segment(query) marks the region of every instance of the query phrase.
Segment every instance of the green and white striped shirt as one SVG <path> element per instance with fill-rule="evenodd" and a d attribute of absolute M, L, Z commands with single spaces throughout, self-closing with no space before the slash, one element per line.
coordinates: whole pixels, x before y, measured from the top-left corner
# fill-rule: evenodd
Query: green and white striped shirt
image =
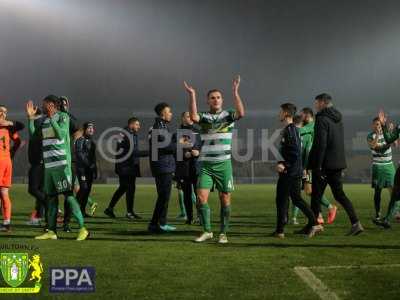
<path fill-rule="evenodd" d="M 387 144 L 384 138 L 383 134 L 378 134 L 377 149 L 373 149 L 371 148 L 372 159 L 372 163 L 376 165 L 382 165 L 391 164 L 392 162 L 392 151 L 391 146 Z M 376 137 L 377 133 L 373 132 L 372 132 L 368 134 L 367 138 L 368 142 L 372 142 Z"/>
<path fill-rule="evenodd" d="M 69 124 L 69 115 L 63 112 L 57 112 L 51 119 L 47 117 L 42 120 L 39 128 L 35 128 L 34 120 L 29 120 L 29 126 L 30 134 L 33 135 L 36 130 L 40 130 L 42 141 L 42 146 L 44 166 L 46 170 L 58 167 L 65 167 L 71 165 L 71 151 L 70 147 Z"/>
<path fill-rule="evenodd" d="M 200 132 L 202 143 L 199 159 L 200 161 L 209 162 L 219 162 L 229 160 L 231 159 L 232 134 L 235 120 L 235 110 L 232 109 L 228 110 L 224 110 L 218 113 L 203 112 L 199 113 L 200 121 L 199 119 Z"/>

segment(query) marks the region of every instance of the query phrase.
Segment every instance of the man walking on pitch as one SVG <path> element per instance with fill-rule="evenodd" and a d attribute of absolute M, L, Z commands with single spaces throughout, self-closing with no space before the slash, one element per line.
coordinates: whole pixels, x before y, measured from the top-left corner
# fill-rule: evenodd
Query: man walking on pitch
<path fill-rule="evenodd" d="M 189 94 L 189 111 L 192 122 L 199 123 L 202 143 L 199 159 L 200 163 L 200 170 L 197 187 L 197 194 L 199 205 L 200 216 L 203 228 L 203 232 L 199 237 L 195 239 L 195 242 L 203 242 L 213 238 L 213 234 L 211 230 L 211 214 L 208 202 L 209 194 L 214 184 L 219 193 L 219 197 L 221 204 L 220 219 L 221 225 L 218 243 L 228 243 L 227 234 L 231 210 L 231 193 L 233 190 L 233 177 L 231 159 L 231 155 L 232 133 L 235 121 L 243 117 L 245 113 L 244 107 L 239 94 L 240 76 L 233 80 L 233 91 L 234 105 L 235 109 L 224 110 L 222 92 L 216 89 L 210 90 L 207 94 L 207 103 L 209 106 L 209 112 L 198 112 L 197 108 L 196 93 L 195 89 L 184 82 L 186 90 Z"/>
<path fill-rule="evenodd" d="M 173 226 L 167 224 L 168 205 L 169 203 L 172 185 L 173 174 L 175 171 L 175 160 L 174 155 L 176 152 L 176 141 L 170 131 L 168 125 L 172 119 L 172 114 L 171 107 L 166 103 L 163 102 L 156 105 L 154 109 L 157 115 L 154 123 L 149 132 L 149 142 L 150 164 L 152 175 L 154 176 L 157 190 L 157 198 L 152 218 L 148 227 L 148 230 L 153 233 L 158 233 L 169 232 L 177 229 Z"/>
<path fill-rule="evenodd" d="M 352 225 L 348 235 L 357 235 L 364 231 L 351 202 L 343 191 L 342 172 L 346 167 L 344 140 L 344 132 L 341 113 L 333 107 L 331 96 L 325 93 L 315 97 L 315 108 L 318 113 L 316 115 L 314 139 L 309 158 L 308 169 L 312 171 L 312 189 L 311 206 L 314 213 L 317 216 L 321 210 L 320 203 L 325 190 L 328 183 L 331 188 L 335 200 L 342 205 L 349 217 Z"/>
<path fill-rule="evenodd" d="M 27 115 L 29 119 L 29 131 L 32 136 L 38 129 L 41 133 L 43 158 L 44 162 L 44 191 L 48 199 L 48 232 L 36 237 L 36 239 L 57 239 L 56 229 L 57 223 L 58 201 L 58 195 L 63 194 L 70 205 L 72 209 L 72 213 L 77 220 L 80 228 L 77 240 L 84 240 L 88 237 L 89 233 L 84 226 L 84 220 L 77 199 L 73 196 L 72 187 L 71 153 L 69 127 L 70 122 L 68 114 L 57 110 L 59 99 L 53 95 L 49 95 L 43 101 L 43 111 L 45 118 L 41 123 L 40 127 L 36 127 L 34 121 L 37 109 L 31 100 L 27 103 L 26 108 Z"/>
<path fill-rule="evenodd" d="M 395 168 L 392 159 L 392 153 L 391 144 L 386 142 L 382 130 L 382 126 L 378 117 L 373 119 L 372 126 L 373 131 L 368 134 L 367 139 L 368 144 L 371 150 L 372 158 L 372 187 L 374 190 L 374 196 L 375 216 L 374 223 L 380 222 L 381 198 L 382 189 L 387 188 L 392 195 L 393 182 L 394 184 Z"/>
<path fill-rule="evenodd" d="M 110 202 L 104 213 L 111 218 L 115 218 L 114 209 L 120 198 L 125 194 L 126 196 L 126 217 L 130 220 L 142 218 L 134 212 L 134 202 L 136 187 L 136 178 L 140 176 L 140 157 L 148 156 L 148 152 L 139 150 L 139 142 L 138 133 L 141 127 L 139 119 L 133 117 L 128 120 L 128 125 L 124 129 L 124 133 L 121 133 L 121 138 L 117 145 L 117 153 L 115 167 L 115 172 L 119 178 L 119 185 L 117 189 L 114 193 Z"/>
<path fill-rule="evenodd" d="M 82 214 L 86 217 L 86 209 L 91 191 L 93 182 L 97 177 L 96 147 L 95 143 L 92 139 L 94 134 L 95 128 L 93 122 L 87 122 L 83 124 L 83 135 L 75 141 L 75 154 L 76 160 L 75 164 L 76 170 L 76 175 L 78 179 L 79 183 L 79 190 L 76 197 L 80 205 Z M 92 202 L 91 207 L 98 204 Z"/>
<path fill-rule="evenodd" d="M 281 110 L 279 114 L 280 120 L 285 126 L 281 133 L 280 152 L 282 159 L 278 163 L 276 167 L 279 177 L 276 189 L 276 198 L 277 220 L 276 230 L 272 235 L 279 238 L 284 238 L 284 227 L 286 222 L 289 200 L 290 196 L 294 205 L 299 208 L 308 219 L 308 224 L 301 230 L 295 233 L 305 234 L 309 237 L 312 237 L 321 230 L 321 226 L 316 226 L 316 219 L 310 208 L 301 196 L 301 182 L 303 173 L 301 141 L 299 131 L 293 122 L 293 119 L 296 113 L 296 107 L 291 103 L 286 103 L 281 105 Z"/>
<path fill-rule="evenodd" d="M 312 178 L 311 171 L 306 169 L 309 161 L 309 156 L 313 142 L 314 136 L 314 114 L 311 108 L 306 107 L 301 110 L 300 115 L 302 120 L 302 124 L 299 128 L 300 135 L 302 147 L 303 182 L 303 190 L 307 196 L 311 196 L 312 192 Z M 327 223 L 332 224 L 336 218 L 337 208 L 336 206 L 331 204 L 327 198 L 322 194 L 321 200 L 321 204 L 328 209 L 328 214 Z M 293 224 L 297 224 L 297 216 L 299 209 L 294 205 L 293 214 Z M 317 217 L 317 223 L 322 225 L 325 222 L 320 211 Z"/>

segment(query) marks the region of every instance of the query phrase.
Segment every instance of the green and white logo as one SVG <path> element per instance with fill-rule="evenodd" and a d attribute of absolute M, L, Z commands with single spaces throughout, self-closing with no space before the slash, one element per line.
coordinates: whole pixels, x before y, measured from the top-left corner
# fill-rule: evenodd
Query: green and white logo
<path fill-rule="evenodd" d="M 15 288 L 22 284 L 25 280 L 28 273 L 28 253 L 2 253 L 0 258 L 1 268 L 1 272 L 6 283 L 11 287 Z"/>

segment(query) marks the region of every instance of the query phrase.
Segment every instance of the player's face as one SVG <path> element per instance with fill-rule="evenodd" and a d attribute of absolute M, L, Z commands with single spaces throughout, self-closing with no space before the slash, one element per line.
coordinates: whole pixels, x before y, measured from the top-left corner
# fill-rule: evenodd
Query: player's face
<path fill-rule="evenodd" d="M 223 101 L 222 94 L 219 92 L 212 92 L 208 97 L 208 98 L 207 102 L 210 107 L 210 110 L 213 111 L 220 111 L 222 108 Z"/>
<path fill-rule="evenodd" d="M 312 120 L 312 116 L 308 113 L 301 112 L 301 114 L 300 114 L 302 118 L 303 123 L 306 124 L 310 123 Z"/>
<path fill-rule="evenodd" d="M 185 112 L 182 117 L 182 124 L 185 125 L 192 125 L 193 123 L 194 122 L 190 119 L 190 115 L 189 112 Z"/>
<path fill-rule="evenodd" d="M 129 125 L 129 127 L 132 131 L 137 132 L 139 131 L 141 126 L 140 127 L 140 122 L 138 121 L 133 121 L 135 122 L 131 122 Z"/>
<path fill-rule="evenodd" d="M 324 107 L 324 103 L 321 101 L 315 100 L 314 103 L 314 107 L 317 112 L 320 112 Z"/>
<path fill-rule="evenodd" d="M 43 101 L 42 106 L 42 112 L 43 110 L 44 114 L 48 114 L 48 113 L 51 109 L 52 106 L 54 106 L 54 104 L 50 102 L 46 101 Z"/>
<path fill-rule="evenodd" d="M 0 106 L 0 118 L 1 120 L 5 120 L 7 116 L 7 114 L 8 112 L 6 107 L 2 106 Z"/>
<path fill-rule="evenodd" d="M 286 112 L 281 109 L 279 113 L 279 118 L 280 122 L 283 122 L 285 120 L 286 116 Z"/>
<path fill-rule="evenodd" d="M 85 131 L 85 135 L 89 136 L 93 136 L 95 132 L 95 130 L 93 126 L 89 126 Z"/>
<path fill-rule="evenodd" d="M 381 125 L 379 121 L 375 121 L 372 123 L 372 127 L 373 131 L 378 132 L 380 132 L 382 128 L 381 129 Z"/>
<path fill-rule="evenodd" d="M 172 118 L 173 115 L 170 107 L 165 107 L 161 113 L 161 118 L 166 121 L 169 122 L 173 119 Z"/>

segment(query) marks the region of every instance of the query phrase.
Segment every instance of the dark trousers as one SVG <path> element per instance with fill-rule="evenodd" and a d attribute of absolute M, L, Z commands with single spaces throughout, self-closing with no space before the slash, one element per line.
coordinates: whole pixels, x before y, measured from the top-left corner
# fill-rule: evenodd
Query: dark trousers
<path fill-rule="evenodd" d="M 295 206 L 299 208 L 302 212 L 308 219 L 308 227 L 310 228 L 316 224 L 316 219 L 311 209 L 306 202 L 302 199 L 301 194 L 301 177 L 295 177 L 289 176 L 284 174 L 279 176 L 276 193 L 277 222 L 276 231 L 278 233 L 284 233 L 284 227 L 287 222 L 287 217 L 289 202 L 289 197 Z"/>
<path fill-rule="evenodd" d="M 185 178 L 179 182 L 181 182 L 181 185 L 184 196 L 184 203 L 187 216 L 187 221 L 192 223 L 193 219 L 193 210 L 192 193 L 197 191 L 196 190 L 197 177 L 193 177 L 191 178 Z"/>
<path fill-rule="evenodd" d="M 47 213 L 47 203 L 46 196 L 43 191 L 44 167 L 41 163 L 36 165 L 31 165 L 28 174 L 28 180 L 29 178 L 28 186 L 28 190 L 29 194 L 35 198 L 35 209 L 39 217 L 45 217 L 46 219 Z"/>
<path fill-rule="evenodd" d="M 336 201 L 342 205 L 350 219 L 351 223 L 354 224 L 359 221 L 353 206 L 351 202 L 347 197 L 343 190 L 342 175 L 342 170 L 326 170 L 322 172 L 314 171 L 312 173 L 312 186 L 311 207 L 315 215 L 317 216 L 321 210 L 320 201 L 328 184 L 329 184 L 333 195 Z"/>
<path fill-rule="evenodd" d="M 164 174 L 159 174 L 155 176 L 155 180 L 157 191 L 157 195 L 158 195 L 156 203 L 151 221 L 151 225 L 157 226 L 160 225 L 166 225 L 167 221 L 168 206 L 171 192 L 172 182 L 173 177 L 171 173 L 166 173 Z"/>
<path fill-rule="evenodd" d="M 389 219 L 391 218 L 394 213 L 397 200 L 398 201 L 400 201 L 400 167 L 398 167 L 395 174 L 394 183 L 392 190 L 392 192 L 388 208 L 387 213 L 385 217 L 387 221 L 391 221 Z"/>
<path fill-rule="evenodd" d="M 79 183 L 80 188 L 79 191 L 76 196 L 78 201 L 79 202 L 82 214 L 85 216 L 86 212 L 86 207 L 90 193 L 92 188 L 93 180 L 93 174 L 92 172 L 88 172 L 82 173 L 78 172 L 77 175 Z"/>
<path fill-rule="evenodd" d="M 136 176 L 132 175 L 119 175 L 119 186 L 112 197 L 108 207 L 113 209 L 121 197 L 125 194 L 126 194 L 126 203 L 127 213 L 134 213 L 134 200 L 136 185 Z"/>

